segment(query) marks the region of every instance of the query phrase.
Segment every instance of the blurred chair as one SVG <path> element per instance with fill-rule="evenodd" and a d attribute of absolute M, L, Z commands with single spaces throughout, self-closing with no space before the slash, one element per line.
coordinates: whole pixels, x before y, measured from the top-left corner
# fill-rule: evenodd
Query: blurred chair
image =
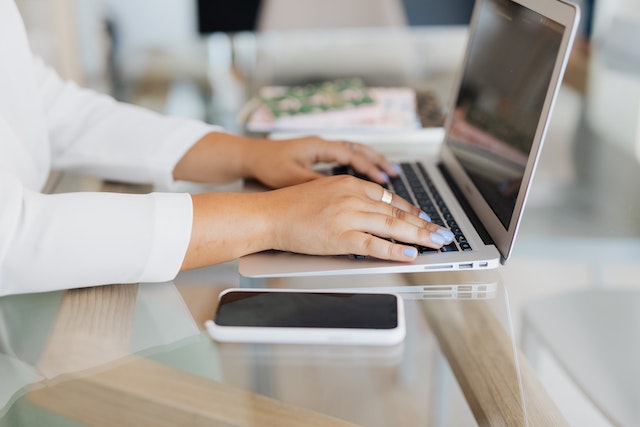
<path fill-rule="evenodd" d="M 549 351 L 555 360 L 584 394 L 613 425 L 623 427 L 640 426 L 640 371 L 637 366 L 640 356 L 640 291 L 590 290 L 570 293 L 545 299 L 528 305 L 523 311 L 522 338 L 524 352 L 535 366 L 540 347 Z"/>
<path fill-rule="evenodd" d="M 407 40 L 398 33 L 404 33 L 408 23 L 402 0 L 263 0 L 258 14 L 256 26 L 257 39 L 256 61 L 258 74 L 254 75 L 256 87 L 266 84 L 287 84 L 357 75 L 365 78 L 374 74 L 387 75 L 392 74 L 403 75 L 407 69 Z"/>

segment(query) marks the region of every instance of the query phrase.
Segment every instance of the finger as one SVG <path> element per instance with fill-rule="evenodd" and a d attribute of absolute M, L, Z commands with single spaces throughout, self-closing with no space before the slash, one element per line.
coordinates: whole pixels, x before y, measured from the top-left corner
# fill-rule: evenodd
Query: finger
<path fill-rule="evenodd" d="M 392 192 L 391 197 L 391 201 L 389 205 L 396 207 L 412 214 L 419 217 L 422 212 L 419 208 L 397 194 Z M 369 198 L 375 201 L 383 202 L 383 197 L 385 194 L 385 188 L 381 187 L 381 186 L 370 183 L 365 190 L 366 193 Z"/>
<path fill-rule="evenodd" d="M 371 148 L 360 144 L 352 143 L 349 146 L 351 151 L 349 154 L 349 164 L 359 173 L 367 177 L 378 184 L 384 184 L 389 182 L 389 176 L 397 176 L 397 172 L 392 165 L 384 156 Z"/>
<path fill-rule="evenodd" d="M 363 207 L 363 211 L 370 211 L 385 214 L 411 223 L 417 226 L 422 226 L 432 233 L 438 233 L 441 237 L 433 236 L 436 242 L 442 241 L 443 244 L 448 244 L 452 242 L 454 238 L 453 233 L 446 228 L 438 225 L 431 222 L 430 216 L 418 208 L 395 193 L 391 193 L 391 203 L 384 202 L 385 194 L 390 192 L 382 187 L 371 184 L 366 189 L 368 197 L 374 200 L 379 197 L 380 203 L 375 204 L 368 207 Z"/>
<path fill-rule="evenodd" d="M 453 241 L 454 236 L 451 231 L 430 222 L 430 218 L 418 208 L 396 194 L 392 195 L 391 203 L 382 202 L 383 195 L 389 191 L 376 184 L 356 179 L 349 176 L 333 177 L 333 179 L 340 180 L 342 186 L 352 186 L 352 190 L 364 187 L 364 191 L 367 198 L 360 200 L 361 205 L 352 207 L 365 215 L 358 217 L 372 219 L 371 215 L 377 215 L 377 223 L 364 221 L 356 218 L 350 225 L 352 228 L 385 237 L 436 248 Z M 411 226 L 411 228 L 399 228 L 403 226 Z"/>
<path fill-rule="evenodd" d="M 429 216 L 421 212 L 417 215 L 413 213 L 410 213 L 398 207 L 384 203 L 374 203 L 369 208 L 370 212 L 390 216 L 409 223 L 417 227 L 421 227 L 426 229 L 430 232 L 437 232 L 444 228 L 429 221 Z"/>
<path fill-rule="evenodd" d="M 443 236 L 442 231 L 439 226 L 426 222 L 417 225 L 399 218 L 388 215 L 369 212 L 364 215 L 361 219 L 362 230 L 380 237 L 393 239 L 397 241 L 431 247 L 432 248 L 438 248 L 447 243 L 447 239 Z"/>
<path fill-rule="evenodd" d="M 374 257 L 380 259 L 405 262 L 414 260 L 417 256 L 418 252 L 415 247 L 391 242 L 370 234 L 359 232 L 353 232 L 353 235 L 349 237 L 353 244 L 351 253 L 359 255 Z"/>
<path fill-rule="evenodd" d="M 297 184 L 312 181 L 321 178 L 326 178 L 327 175 L 301 166 L 297 166 L 288 174 L 290 178 L 288 185 Z"/>
<path fill-rule="evenodd" d="M 336 162 L 340 164 L 347 164 L 352 165 L 355 170 L 377 183 L 382 184 L 388 182 L 388 177 L 397 175 L 396 171 L 391 163 L 387 161 L 383 155 L 370 147 L 358 143 L 343 141 L 326 141 L 326 143 L 318 146 L 319 151 L 315 154 L 317 162 Z"/>
<path fill-rule="evenodd" d="M 386 158 L 383 154 L 369 146 L 363 144 L 353 143 L 354 144 L 350 147 L 354 150 L 359 153 L 361 153 L 365 156 L 374 164 L 389 176 L 398 176 L 398 171 L 397 167 Z"/>
<path fill-rule="evenodd" d="M 392 205 L 382 203 L 384 204 L 375 204 L 376 208 L 373 211 L 407 222 L 416 226 L 425 228 L 430 234 L 431 241 L 437 245 L 445 245 L 453 242 L 455 236 L 449 229 L 431 222 L 431 218 L 427 214 L 422 211 L 416 216 Z"/>

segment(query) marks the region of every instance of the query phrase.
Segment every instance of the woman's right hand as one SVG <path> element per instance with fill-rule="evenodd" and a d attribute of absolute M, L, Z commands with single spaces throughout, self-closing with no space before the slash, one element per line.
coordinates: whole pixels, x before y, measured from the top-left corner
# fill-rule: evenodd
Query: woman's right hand
<path fill-rule="evenodd" d="M 428 217 L 416 207 L 394 194 L 390 203 L 382 202 L 383 189 L 380 185 L 345 175 L 317 179 L 303 184 L 261 193 L 210 193 L 192 196 L 194 205 L 194 221 L 191 240 L 182 269 L 194 268 L 226 261 L 251 253 L 269 249 L 274 249 L 314 255 L 330 255 L 353 254 L 397 261 L 412 261 L 417 255 L 417 250 L 408 243 L 437 248 L 452 241 L 453 236 L 450 231 L 427 221 Z M 409 244 L 392 243 L 388 238 Z"/>

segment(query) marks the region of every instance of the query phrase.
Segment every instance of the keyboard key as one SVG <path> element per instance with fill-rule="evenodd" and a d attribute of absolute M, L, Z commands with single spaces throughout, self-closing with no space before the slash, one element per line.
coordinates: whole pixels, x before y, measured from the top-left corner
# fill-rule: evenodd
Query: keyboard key
<path fill-rule="evenodd" d="M 422 246 L 417 246 L 417 248 L 419 252 L 419 254 L 435 253 L 439 251 L 438 249 Z"/>
<path fill-rule="evenodd" d="M 441 250 L 441 252 L 455 252 L 459 251 L 459 250 L 455 243 L 451 243 L 451 244 L 443 246 L 440 250 Z"/>

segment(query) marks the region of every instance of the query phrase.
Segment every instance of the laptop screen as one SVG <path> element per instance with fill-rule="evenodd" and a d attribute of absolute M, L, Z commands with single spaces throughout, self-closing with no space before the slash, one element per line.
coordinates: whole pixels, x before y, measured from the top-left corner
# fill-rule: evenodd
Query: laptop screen
<path fill-rule="evenodd" d="M 560 24 L 516 3 L 506 0 L 487 0 L 482 2 L 468 49 L 468 56 L 463 70 L 461 84 L 451 120 L 447 142 L 452 152 L 504 227 L 509 228 L 532 146 L 535 136 L 565 28 Z"/>

